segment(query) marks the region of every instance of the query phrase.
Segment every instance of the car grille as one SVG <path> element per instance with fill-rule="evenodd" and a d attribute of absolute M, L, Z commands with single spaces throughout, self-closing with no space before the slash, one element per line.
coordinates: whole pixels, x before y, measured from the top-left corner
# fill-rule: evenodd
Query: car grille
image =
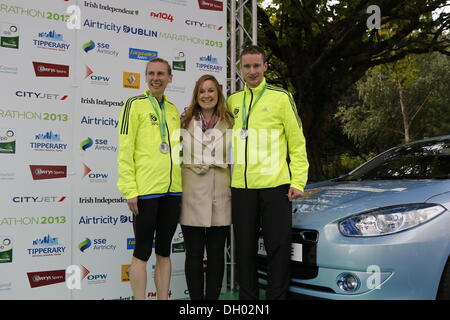
<path fill-rule="evenodd" d="M 332 289 L 328 287 L 299 283 L 294 281 L 290 281 L 290 286 L 299 288 L 304 289 L 312 290 L 320 292 L 332 293 L 335 294 L 336 292 Z M 267 275 L 259 273 L 258 275 L 260 280 L 261 279 L 266 281 L 265 283 L 267 283 Z M 266 289 L 267 285 L 260 282 L 258 284 L 260 288 L 265 289 Z M 293 295 L 296 293 L 290 290 L 289 292 Z"/>
<path fill-rule="evenodd" d="M 294 243 L 301 243 L 303 250 L 303 257 L 302 262 L 291 261 L 291 278 L 304 280 L 316 278 L 318 274 L 317 259 L 317 245 L 319 237 L 319 233 L 315 230 L 297 229 L 293 228 L 292 241 Z M 267 268 L 266 265 L 266 257 L 264 256 L 258 255 L 257 264 L 258 272 L 258 276 L 263 279 L 266 279 Z"/>

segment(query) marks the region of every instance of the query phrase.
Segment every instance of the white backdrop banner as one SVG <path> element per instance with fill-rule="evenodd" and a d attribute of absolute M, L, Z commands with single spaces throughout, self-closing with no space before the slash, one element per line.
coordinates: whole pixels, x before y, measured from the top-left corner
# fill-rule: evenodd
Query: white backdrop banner
<path fill-rule="evenodd" d="M 132 299 L 127 271 L 134 247 L 132 216 L 123 197 L 117 190 L 117 123 L 122 104 L 127 98 L 141 94 L 146 88 L 144 69 L 147 61 L 159 57 L 168 60 L 173 69 L 173 81 L 166 90 L 166 94 L 181 112 L 189 104 L 196 79 L 205 74 L 213 74 L 226 89 L 226 2 L 217 0 L 95 0 L 91 1 L 57 0 L 24 1 L 0 0 L 0 204 L 0 299 Z M 188 298 L 184 272 L 184 239 L 179 227 L 172 241 L 172 274 L 170 299 Z M 153 254 L 148 264 L 148 299 L 155 299 L 153 276 L 155 260 Z"/>

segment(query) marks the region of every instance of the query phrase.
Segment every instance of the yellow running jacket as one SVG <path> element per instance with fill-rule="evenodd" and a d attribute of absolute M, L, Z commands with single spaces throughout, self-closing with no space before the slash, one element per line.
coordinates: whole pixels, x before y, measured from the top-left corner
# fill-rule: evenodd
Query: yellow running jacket
<path fill-rule="evenodd" d="M 302 130 L 302 125 L 291 94 L 284 89 L 267 84 L 265 78 L 257 88 L 250 88 L 246 85 L 244 89 L 231 95 L 227 98 L 227 108 L 235 119 L 232 144 L 233 150 L 233 169 L 231 186 L 235 188 L 247 188 L 251 189 L 270 188 L 286 184 L 299 190 L 303 191 L 307 181 L 309 163 L 307 159 L 305 140 Z M 245 140 L 241 137 L 244 95 L 245 97 L 245 106 L 248 117 L 248 136 Z M 263 93 L 260 97 L 261 90 Z"/>
<path fill-rule="evenodd" d="M 181 182 L 180 155 L 180 116 L 176 107 L 164 97 L 164 108 L 166 112 L 166 120 L 167 126 L 166 141 L 169 145 L 169 152 L 165 154 L 160 152 L 161 136 L 160 130 L 161 112 L 158 102 L 154 96 L 159 115 L 156 115 L 148 96 L 149 89 L 144 94 L 129 98 L 124 105 L 121 112 L 118 127 L 119 131 L 118 170 L 118 179 L 117 186 L 120 192 L 128 199 L 143 195 L 171 193 L 178 193 L 182 191 Z"/>

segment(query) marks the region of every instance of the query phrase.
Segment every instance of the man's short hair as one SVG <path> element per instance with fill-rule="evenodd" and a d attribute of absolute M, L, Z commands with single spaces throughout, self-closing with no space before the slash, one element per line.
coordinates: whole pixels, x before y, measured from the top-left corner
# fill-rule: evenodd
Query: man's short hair
<path fill-rule="evenodd" d="M 157 62 L 166 64 L 168 69 L 168 74 L 171 75 L 172 75 L 172 70 L 170 64 L 165 60 L 161 58 L 155 58 L 147 62 L 145 69 L 145 75 L 147 75 L 147 73 L 148 65 L 152 63 L 156 63 Z"/>
<path fill-rule="evenodd" d="M 266 58 L 265 51 L 260 47 L 256 45 L 248 45 L 244 47 L 240 55 L 241 60 L 242 58 L 242 56 L 249 54 L 261 54 L 263 59 L 264 64 L 266 62 Z"/>

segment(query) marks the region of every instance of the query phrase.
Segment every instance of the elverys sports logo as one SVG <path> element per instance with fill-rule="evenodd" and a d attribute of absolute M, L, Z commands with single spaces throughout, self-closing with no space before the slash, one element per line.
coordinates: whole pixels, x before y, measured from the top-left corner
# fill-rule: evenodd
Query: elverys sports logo
<path fill-rule="evenodd" d="M 69 77 L 69 66 L 65 65 L 53 64 L 41 62 L 34 62 L 33 60 L 33 66 L 37 77 Z"/>
<path fill-rule="evenodd" d="M 30 165 L 30 170 L 34 181 L 35 180 L 51 179 L 60 178 L 66 178 L 67 176 L 67 166 L 42 165 Z"/>
<path fill-rule="evenodd" d="M 200 9 L 205 10 L 219 11 L 223 11 L 223 3 L 222 1 L 214 0 L 198 0 L 198 2 Z"/>

